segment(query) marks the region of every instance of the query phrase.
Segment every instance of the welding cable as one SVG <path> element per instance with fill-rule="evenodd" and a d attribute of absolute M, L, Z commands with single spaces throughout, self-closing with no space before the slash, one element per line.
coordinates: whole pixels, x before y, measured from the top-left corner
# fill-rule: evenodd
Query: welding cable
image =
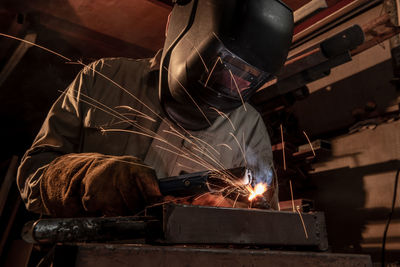
<path fill-rule="evenodd" d="M 381 257 L 382 267 L 385 267 L 385 250 L 386 240 L 387 234 L 392 217 L 395 207 L 397 192 L 398 183 L 399 177 L 400 169 L 398 169 L 395 177 L 394 190 L 392 205 L 391 210 L 388 216 L 387 222 L 385 228 L 382 242 L 382 246 Z"/>

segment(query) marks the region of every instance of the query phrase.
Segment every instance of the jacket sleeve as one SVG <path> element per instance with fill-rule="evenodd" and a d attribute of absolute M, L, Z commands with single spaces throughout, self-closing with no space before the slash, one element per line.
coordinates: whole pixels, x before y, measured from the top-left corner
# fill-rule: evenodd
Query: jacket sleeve
<path fill-rule="evenodd" d="M 69 153 L 78 152 L 80 144 L 82 127 L 82 111 L 80 99 L 86 90 L 93 73 L 85 67 L 61 96 L 56 101 L 51 108 L 42 126 L 31 147 L 23 157 L 17 173 L 17 184 L 26 207 L 30 211 L 38 213 L 44 213 L 40 193 L 40 181 L 44 172 L 49 164 L 57 157 Z"/>
<path fill-rule="evenodd" d="M 261 182 L 268 185 L 268 190 L 266 193 L 266 197 L 269 201 L 272 208 L 274 209 L 278 209 L 278 183 L 274 167 L 272 149 L 269 135 L 261 115 L 257 111 L 251 119 L 248 119 L 249 123 L 247 127 L 248 139 L 246 151 L 247 165 L 249 167 L 255 172 L 256 182 Z"/>

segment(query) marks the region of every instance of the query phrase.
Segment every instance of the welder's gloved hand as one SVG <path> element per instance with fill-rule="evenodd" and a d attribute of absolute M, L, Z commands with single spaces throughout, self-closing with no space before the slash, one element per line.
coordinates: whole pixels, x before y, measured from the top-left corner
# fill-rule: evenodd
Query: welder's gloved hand
<path fill-rule="evenodd" d="M 108 156 L 96 153 L 82 153 L 80 154 L 68 154 L 57 158 L 51 162 L 42 177 L 40 184 L 41 194 L 43 205 L 48 214 L 58 217 L 91 216 L 105 216 L 131 215 L 143 210 L 145 206 L 158 202 L 162 199 L 157 180 L 156 175 L 153 169 L 147 166 L 140 160 L 131 156 Z"/>

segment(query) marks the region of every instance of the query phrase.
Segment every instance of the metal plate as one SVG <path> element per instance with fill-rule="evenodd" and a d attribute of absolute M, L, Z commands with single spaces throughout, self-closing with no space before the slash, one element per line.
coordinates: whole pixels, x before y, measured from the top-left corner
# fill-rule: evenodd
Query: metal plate
<path fill-rule="evenodd" d="M 180 244 L 232 244 L 255 245 L 278 246 L 301 246 L 314 247 L 319 250 L 326 250 L 328 247 L 324 214 L 320 212 L 308 213 L 303 213 L 300 218 L 299 213 L 289 212 L 282 212 L 266 210 L 252 209 L 223 208 L 180 205 L 164 205 L 163 216 L 163 225 L 164 239 L 165 243 Z M 301 218 L 302 216 L 306 231 L 304 229 Z"/>

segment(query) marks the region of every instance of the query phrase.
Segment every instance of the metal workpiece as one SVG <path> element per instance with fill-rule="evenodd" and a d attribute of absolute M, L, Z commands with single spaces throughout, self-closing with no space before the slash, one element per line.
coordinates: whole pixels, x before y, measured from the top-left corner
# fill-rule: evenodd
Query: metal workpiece
<path fill-rule="evenodd" d="M 100 218 L 95 217 L 91 218 L 77 218 L 43 219 L 26 223 L 22 231 L 22 238 L 29 243 L 54 243 L 94 241 L 105 241 L 126 240 L 142 238 L 151 238 L 155 235 L 159 235 L 160 224 L 159 221 L 149 217 L 104 217 Z"/>
<path fill-rule="evenodd" d="M 251 208 L 262 209 L 269 209 L 271 208 L 270 203 L 264 196 L 258 196 L 256 199 L 251 202 Z"/>
<path fill-rule="evenodd" d="M 144 266 L 149 267 L 153 266 L 176 267 L 186 266 L 197 267 L 210 266 L 208 267 L 237 266 L 243 267 L 274 266 L 286 266 L 307 267 L 312 266 L 335 267 L 339 266 L 344 267 L 372 267 L 370 255 L 339 254 L 315 252 L 285 251 L 278 251 L 263 249 L 241 249 L 189 246 L 159 246 L 137 245 L 122 245 L 114 244 L 110 245 L 98 244 L 82 244 L 74 248 L 62 247 L 63 246 L 56 247 L 54 267 L 61 266 L 91 267 L 116 266 L 122 267 L 133 266 Z M 66 264 L 68 260 L 72 261 L 70 265 Z"/>
<path fill-rule="evenodd" d="M 327 250 L 328 246 L 327 235 L 325 225 L 325 218 L 323 212 L 303 213 L 287 212 L 269 210 L 228 208 L 179 205 L 163 205 L 163 242 L 171 244 L 234 244 L 268 246 L 292 246 L 307 247 L 322 251 Z"/>

